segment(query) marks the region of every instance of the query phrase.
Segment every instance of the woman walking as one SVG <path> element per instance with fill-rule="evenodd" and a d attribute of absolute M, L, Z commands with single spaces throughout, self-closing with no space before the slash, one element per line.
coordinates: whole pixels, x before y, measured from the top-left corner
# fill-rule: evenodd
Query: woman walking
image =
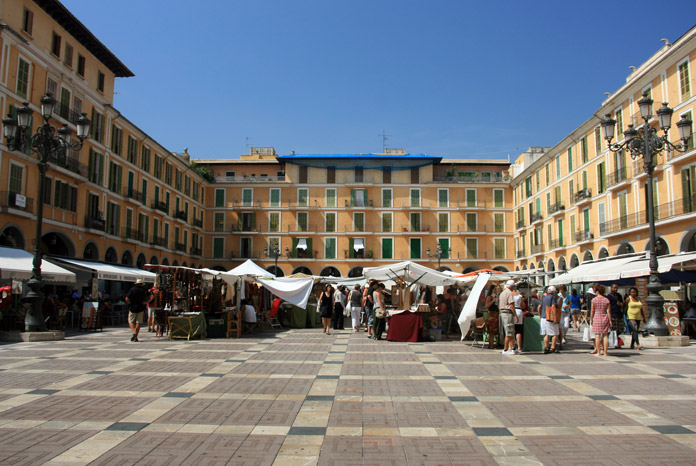
<path fill-rule="evenodd" d="M 320 316 L 322 321 L 323 329 L 325 334 L 330 335 L 331 320 L 333 312 L 332 308 L 333 300 L 333 289 L 331 285 L 327 284 L 321 294 L 319 302 L 320 304 Z"/>
<path fill-rule="evenodd" d="M 354 288 L 351 292 L 349 298 L 349 302 L 350 310 L 352 321 L 352 327 L 355 333 L 359 332 L 360 326 L 360 317 L 362 309 L 362 294 L 360 285 L 356 284 Z"/>
<path fill-rule="evenodd" d="M 592 329 L 595 335 L 595 347 L 591 354 L 595 354 L 599 356 L 608 356 L 608 335 L 612 328 L 610 305 L 609 300 L 604 296 L 605 288 L 603 285 L 595 284 L 594 289 L 596 296 L 591 302 L 591 309 L 590 318 L 592 325 Z"/>
<path fill-rule="evenodd" d="M 373 310 L 374 316 L 374 340 L 381 340 L 381 337 L 386 325 L 386 307 L 385 307 L 383 291 L 385 287 L 384 283 L 379 283 L 373 294 L 373 298 L 374 306 Z"/>
<path fill-rule="evenodd" d="M 643 349 L 639 342 L 639 334 L 640 322 L 646 323 L 647 321 L 643 308 L 643 304 L 639 298 L 637 288 L 631 287 L 629 291 L 629 296 L 625 303 L 629 329 L 631 330 L 632 339 L 630 348 L 634 350 L 634 346 L 639 350 Z"/>
<path fill-rule="evenodd" d="M 573 320 L 573 328 L 577 331 L 579 331 L 579 324 L 581 313 L 581 303 L 582 299 L 578 294 L 577 289 L 573 288 L 571 291 L 570 300 L 570 306 L 571 316 Z"/>

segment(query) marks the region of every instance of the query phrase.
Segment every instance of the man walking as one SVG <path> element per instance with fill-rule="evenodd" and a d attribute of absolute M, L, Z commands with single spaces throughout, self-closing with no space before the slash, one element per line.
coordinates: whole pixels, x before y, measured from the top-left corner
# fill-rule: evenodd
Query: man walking
<path fill-rule="evenodd" d="M 550 285 L 547 289 L 547 293 L 542 299 L 540 309 L 541 307 L 540 319 L 541 317 L 541 331 L 544 338 L 544 353 L 554 352 L 559 353 L 558 346 L 559 325 L 561 314 L 559 307 L 556 287 Z M 549 348 L 549 336 L 552 336 L 551 348 Z"/>
<path fill-rule="evenodd" d="M 517 320 L 514 303 L 514 291 L 515 285 L 513 280 L 507 280 L 505 288 L 499 297 L 498 307 L 505 338 L 504 341 L 504 348 L 501 354 L 508 355 L 512 355 L 516 354 L 514 349 L 515 331 L 515 324 Z"/>
<path fill-rule="evenodd" d="M 142 279 L 137 279 L 133 287 L 129 290 L 125 300 L 128 305 L 129 303 L 129 311 L 128 320 L 132 333 L 131 341 L 137 342 L 141 324 L 143 321 L 143 315 L 147 304 L 153 297 L 145 287 Z"/>
<path fill-rule="evenodd" d="M 606 296 L 610 303 L 610 307 L 612 326 L 612 330 L 617 331 L 617 344 L 616 349 L 619 349 L 618 342 L 618 336 L 625 332 L 624 311 L 624 300 L 620 293 L 618 293 L 618 284 L 611 284 L 611 292 Z"/>

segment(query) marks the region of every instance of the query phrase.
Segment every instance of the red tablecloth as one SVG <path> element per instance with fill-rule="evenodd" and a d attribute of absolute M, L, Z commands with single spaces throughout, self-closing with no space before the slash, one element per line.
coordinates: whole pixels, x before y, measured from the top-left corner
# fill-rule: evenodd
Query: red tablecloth
<path fill-rule="evenodd" d="M 422 313 L 403 312 L 403 313 L 398 314 L 388 317 L 389 328 L 387 334 L 387 340 L 391 341 L 414 342 L 421 340 L 422 328 Z"/>

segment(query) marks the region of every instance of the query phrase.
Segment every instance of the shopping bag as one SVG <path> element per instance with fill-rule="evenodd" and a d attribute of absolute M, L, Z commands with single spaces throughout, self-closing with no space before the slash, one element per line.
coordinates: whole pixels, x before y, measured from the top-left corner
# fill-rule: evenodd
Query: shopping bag
<path fill-rule="evenodd" d="M 583 332 L 583 341 L 585 342 L 589 342 L 593 341 L 594 337 L 594 335 L 592 331 L 591 326 L 585 326 Z"/>
<path fill-rule="evenodd" d="M 609 335 L 608 344 L 611 347 L 616 347 L 618 344 L 617 336 L 617 332 L 614 330 L 612 330 Z"/>

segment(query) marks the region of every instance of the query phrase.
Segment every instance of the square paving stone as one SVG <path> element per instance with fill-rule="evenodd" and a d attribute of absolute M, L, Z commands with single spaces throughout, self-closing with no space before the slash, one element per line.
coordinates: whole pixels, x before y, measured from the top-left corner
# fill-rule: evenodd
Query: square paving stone
<path fill-rule="evenodd" d="M 106 428 L 106 430 L 117 431 L 139 431 L 143 429 L 149 425 L 148 423 L 128 422 L 117 422 Z"/>
<path fill-rule="evenodd" d="M 326 434 L 326 427 L 291 427 L 289 430 L 288 435 L 320 435 L 322 436 Z"/>
<path fill-rule="evenodd" d="M 507 428 L 493 427 L 474 427 L 473 430 L 474 434 L 479 437 L 494 436 L 512 436 L 512 434 Z"/>
<path fill-rule="evenodd" d="M 651 428 L 662 434 L 694 434 L 695 432 L 684 427 L 680 425 L 668 425 L 664 426 L 648 426 Z"/>

